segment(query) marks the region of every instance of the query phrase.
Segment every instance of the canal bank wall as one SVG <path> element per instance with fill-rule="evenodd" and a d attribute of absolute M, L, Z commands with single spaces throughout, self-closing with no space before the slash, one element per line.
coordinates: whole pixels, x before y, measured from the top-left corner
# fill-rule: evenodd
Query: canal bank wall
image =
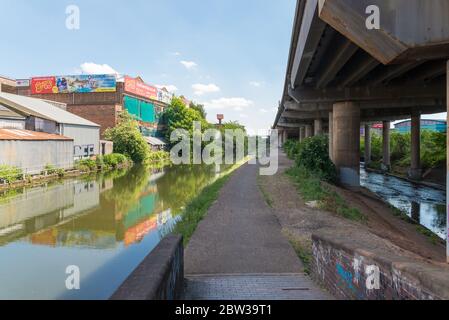
<path fill-rule="evenodd" d="M 449 299 L 449 281 L 447 267 L 433 264 L 378 249 L 375 244 L 369 245 L 364 241 L 369 241 L 366 236 L 359 238 L 353 233 L 350 238 L 329 233 L 321 232 L 312 235 L 312 249 L 313 255 L 311 267 L 312 277 L 338 299 L 350 300 L 354 299 L 359 300 L 445 300 Z"/>
<path fill-rule="evenodd" d="M 158 245 L 143 261 L 132 273 L 111 297 L 110 300 L 176 300 L 182 297 L 184 285 L 184 255 L 183 238 L 179 235 L 169 235 L 162 240 Z"/>

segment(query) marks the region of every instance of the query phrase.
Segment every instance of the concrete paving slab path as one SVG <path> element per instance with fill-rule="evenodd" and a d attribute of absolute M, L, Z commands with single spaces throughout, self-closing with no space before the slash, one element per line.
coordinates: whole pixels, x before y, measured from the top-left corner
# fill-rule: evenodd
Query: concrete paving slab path
<path fill-rule="evenodd" d="M 290 293 L 293 299 L 303 298 L 308 299 L 312 290 L 315 298 L 330 298 L 327 294 L 321 292 L 303 273 L 303 266 L 289 242 L 282 234 L 280 225 L 276 217 L 266 202 L 257 184 L 257 179 L 259 172 L 259 166 L 247 164 L 236 171 L 221 191 L 218 200 L 211 206 L 205 218 L 198 226 L 185 251 L 185 272 L 187 280 L 186 294 L 187 298 L 207 299 L 204 293 L 208 291 L 210 299 L 229 297 L 225 292 L 230 292 L 225 288 L 233 288 L 235 283 L 243 279 L 249 281 L 254 280 L 254 286 L 241 286 L 241 297 L 258 297 L 251 288 L 257 288 L 256 292 L 265 292 L 263 298 L 274 299 L 285 297 Z M 307 283 L 306 288 L 299 290 L 291 290 L 284 288 L 287 280 L 293 278 L 299 284 Z M 273 282 L 279 281 L 279 286 L 273 286 Z"/>

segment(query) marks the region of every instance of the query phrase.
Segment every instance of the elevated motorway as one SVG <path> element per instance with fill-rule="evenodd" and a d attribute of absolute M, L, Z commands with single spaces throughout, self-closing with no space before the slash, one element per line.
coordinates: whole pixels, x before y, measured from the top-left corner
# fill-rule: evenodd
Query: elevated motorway
<path fill-rule="evenodd" d="M 284 90 L 273 128 L 280 130 L 281 143 L 290 137 L 302 139 L 315 134 L 330 133 L 330 154 L 339 169 L 341 182 L 350 186 L 359 186 L 359 147 L 360 125 L 381 121 L 389 128 L 389 121 L 412 118 L 419 127 L 419 115 L 446 112 L 446 77 L 449 54 L 449 0 L 298 0 L 295 17 Z M 420 175 L 419 152 L 415 142 L 411 175 L 416 177 Z M 388 150 L 384 150 L 387 154 L 385 159 L 387 169 L 389 162 Z"/>

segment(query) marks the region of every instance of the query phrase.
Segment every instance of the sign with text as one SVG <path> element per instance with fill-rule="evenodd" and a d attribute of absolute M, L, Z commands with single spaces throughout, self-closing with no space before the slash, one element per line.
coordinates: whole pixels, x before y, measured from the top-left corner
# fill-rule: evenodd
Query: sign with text
<path fill-rule="evenodd" d="M 72 75 L 70 76 L 58 76 L 48 77 L 32 78 L 31 83 L 31 93 L 34 94 L 81 93 L 108 92 L 116 92 L 116 75 Z"/>
<path fill-rule="evenodd" d="M 158 92 L 157 88 L 146 84 L 139 78 L 137 78 L 125 77 L 125 91 L 131 94 L 145 98 L 155 100 L 159 99 L 158 98 Z"/>

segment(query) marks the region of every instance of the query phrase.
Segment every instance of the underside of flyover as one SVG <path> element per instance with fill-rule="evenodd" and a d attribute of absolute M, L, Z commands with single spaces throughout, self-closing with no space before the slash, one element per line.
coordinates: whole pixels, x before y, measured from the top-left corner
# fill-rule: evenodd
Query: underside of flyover
<path fill-rule="evenodd" d="M 273 128 L 281 132 L 280 141 L 281 145 L 288 138 L 302 139 L 311 135 L 304 132 L 325 133 L 330 135 L 330 154 L 339 171 L 341 183 L 353 187 L 358 187 L 359 146 L 360 127 L 376 122 L 383 122 L 386 126 L 391 121 L 414 118 L 419 125 L 419 116 L 447 111 L 447 61 L 449 57 L 449 0 L 437 0 L 433 1 L 413 0 L 370 1 L 362 0 L 298 0 L 284 90 Z M 368 22 L 376 18 L 376 12 L 379 16 L 379 28 L 368 28 Z M 412 141 L 419 141 L 419 131 L 412 130 Z M 410 172 L 415 178 L 419 170 L 419 162 Z M 418 155 L 412 155 L 412 160 L 419 156 L 419 148 L 411 147 Z M 379 11 L 368 11 L 374 6 Z"/>

